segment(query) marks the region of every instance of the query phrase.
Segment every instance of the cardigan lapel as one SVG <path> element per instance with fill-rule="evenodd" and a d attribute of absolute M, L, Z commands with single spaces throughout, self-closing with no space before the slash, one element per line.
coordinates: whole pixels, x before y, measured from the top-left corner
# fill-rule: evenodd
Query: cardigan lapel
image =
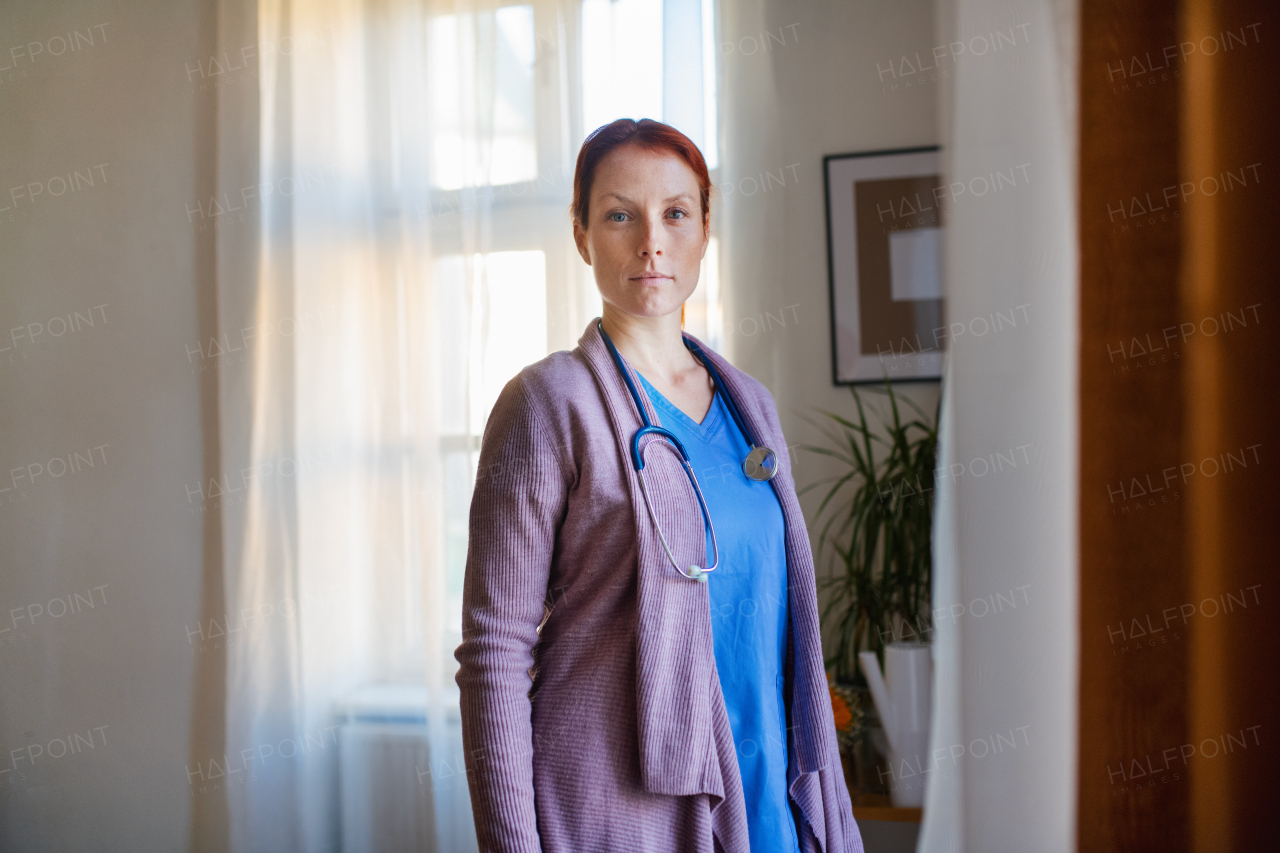
<path fill-rule="evenodd" d="M 651 793 L 674 795 L 709 794 L 722 800 L 725 788 L 713 735 L 712 681 L 716 679 L 708 586 L 683 577 L 671 566 L 653 522 L 629 454 L 633 434 L 643 425 L 632 399 L 594 319 L 579 342 L 577 354 L 589 367 L 600 389 L 619 452 L 634 511 L 638 547 L 637 596 L 636 718 L 643 786 Z M 695 496 L 674 451 L 663 441 L 646 439 L 644 480 L 668 544 L 681 565 L 704 564 L 706 549 L 703 521 Z M 653 424 L 661 423 L 639 380 L 630 371 Z"/>
<path fill-rule="evenodd" d="M 819 852 L 830 850 L 832 840 L 827 837 L 827 809 L 840 807 L 826 798 L 819 771 L 833 772 L 830 757 L 836 754 L 833 718 L 826 680 L 816 596 L 816 579 L 807 529 L 792 478 L 789 450 L 779 427 L 770 402 L 744 381 L 744 375 L 717 354 L 703 346 L 693 336 L 687 336 L 695 341 L 717 369 L 751 435 L 779 453 L 779 473 L 770 481 L 782 507 L 785 528 L 791 634 L 789 638 L 791 687 L 791 722 L 797 735 L 789 739 L 789 753 L 795 761 L 788 769 L 789 790 L 811 829 Z M 844 785 L 841 769 L 833 768 L 839 777 L 834 784 Z M 810 849 L 807 837 L 803 848 Z"/>
<path fill-rule="evenodd" d="M 786 533 L 786 547 L 794 672 L 792 703 L 793 721 L 804 736 L 796 739 L 800 773 L 824 769 L 828 763 L 832 745 L 829 741 L 831 716 L 817 607 L 815 571 L 805 523 L 792 478 L 789 450 L 780 431 L 770 427 L 775 420 L 765 412 L 766 401 L 743 381 L 739 372 L 723 357 L 707 348 L 691 335 L 686 335 L 698 345 L 715 366 L 751 434 L 778 454 L 780 471 L 771 482 L 782 508 Z"/>

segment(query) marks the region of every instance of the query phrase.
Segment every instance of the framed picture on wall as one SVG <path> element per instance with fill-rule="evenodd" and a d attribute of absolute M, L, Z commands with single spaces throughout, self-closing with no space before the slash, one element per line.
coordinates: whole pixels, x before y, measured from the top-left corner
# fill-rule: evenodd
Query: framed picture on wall
<path fill-rule="evenodd" d="M 942 260 L 943 194 L 938 147 L 931 147 L 824 156 L 824 164 L 834 384 L 881 383 L 886 376 L 893 381 L 935 380 L 941 377 L 946 340 Z"/>

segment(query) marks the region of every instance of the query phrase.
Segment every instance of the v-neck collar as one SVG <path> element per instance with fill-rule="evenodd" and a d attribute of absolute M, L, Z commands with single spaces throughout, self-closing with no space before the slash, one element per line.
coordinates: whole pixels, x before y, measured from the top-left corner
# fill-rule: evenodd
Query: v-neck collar
<path fill-rule="evenodd" d="M 639 371 L 635 371 L 644 383 L 646 393 L 655 406 L 681 423 L 684 429 L 708 443 L 714 440 L 723 422 L 722 404 L 718 393 L 713 394 L 712 403 L 701 424 L 695 421 L 658 391 Z"/>

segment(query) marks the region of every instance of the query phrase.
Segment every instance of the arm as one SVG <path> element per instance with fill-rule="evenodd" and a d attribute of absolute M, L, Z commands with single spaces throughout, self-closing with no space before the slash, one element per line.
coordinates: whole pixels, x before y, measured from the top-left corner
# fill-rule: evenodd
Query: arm
<path fill-rule="evenodd" d="M 473 812 L 481 851 L 541 853 L 534 806 L 530 676 L 557 534 L 567 500 L 568 479 L 551 437 L 541 422 L 520 376 L 506 385 L 486 425 L 471 508 L 463 598 L 462 642 L 456 652 L 463 734 Z"/>

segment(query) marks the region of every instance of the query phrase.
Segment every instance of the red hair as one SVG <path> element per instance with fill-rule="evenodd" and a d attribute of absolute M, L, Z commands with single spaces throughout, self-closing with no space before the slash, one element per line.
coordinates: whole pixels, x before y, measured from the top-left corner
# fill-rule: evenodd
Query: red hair
<path fill-rule="evenodd" d="M 697 146 L 683 133 L 671 126 L 651 119 L 634 120 L 623 118 L 614 121 L 595 130 L 584 140 L 577 159 L 570 212 L 574 222 L 586 227 L 589 214 L 588 203 L 596 166 L 605 156 L 618 147 L 629 144 L 648 150 L 670 153 L 681 159 L 693 172 L 699 185 L 702 220 L 705 229 L 709 220 L 711 191 L 712 187 L 704 158 Z"/>

